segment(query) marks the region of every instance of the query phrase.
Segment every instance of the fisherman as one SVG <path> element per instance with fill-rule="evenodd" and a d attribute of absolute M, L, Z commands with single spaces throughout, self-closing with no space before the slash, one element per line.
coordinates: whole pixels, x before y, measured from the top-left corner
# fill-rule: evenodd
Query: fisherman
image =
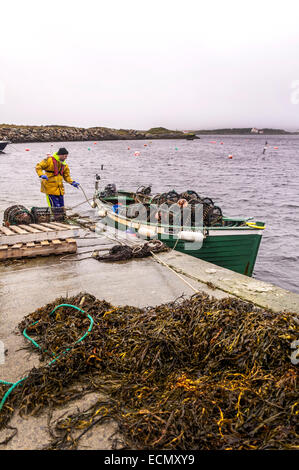
<path fill-rule="evenodd" d="M 64 207 L 64 192 L 63 179 L 68 183 L 77 188 L 79 187 L 79 183 L 73 181 L 70 175 L 70 171 L 66 161 L 69 152 L 64 148 L 60 148 L 53 156 L 49 156 L 36 165 L 36 171 L 41 180 L 41 192 L 46 194 L 47 202 L 50 207 Z"/>

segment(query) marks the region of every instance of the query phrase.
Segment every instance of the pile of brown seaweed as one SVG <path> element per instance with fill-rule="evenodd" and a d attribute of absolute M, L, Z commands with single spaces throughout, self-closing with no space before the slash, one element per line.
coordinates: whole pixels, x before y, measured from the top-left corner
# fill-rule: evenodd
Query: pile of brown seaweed
<path fill-rule="evenodd" d="M 93 426 L 111 419 L 117 421 L 124 448 L 139 449 L 211 450 L 218 449 L 299 449 L 298 415 L 299 411 L 297 368 L 290 361 L 290 343 L 298 338 L 298 324 L 292 313 L 276 313 L 258 308 L 252 304 L 231 298 L 217 300 L 200 293 L 187 299 L 181 298 L 172 303 L 142 309 L 130 306 L 115 307 L 88 294 L 81 293 L 73 298 L 61 298 L 27 316 L 20 325 L 42 348 L 36 350 L 31 343 L 29 347 L 40 353 L 42 361 L 49 360 L 67 348 L 71 348 L 50 366 L 46 365 L 31 370 L 27 379 L 11 393 L 0 414 L 0 427 L 7 425 L 12 412 L 17 409 L 24 415 L 31 413 L 36 414 L 47 408 L 59 406 L 90 391 L 101 392 L 99 402 L 86 411 L 60 418 L 51 429 L 51 449 L 75 448 L 83 434 Z M 55 305 L 66 303 L 76 305 L 94 318 L 94 325 L 88 336 L 80 343 L 73 345 L 88 327 L 89 321 L 83 314 L 69 307 L 62 307 L 49 317 Z M 7 388 L 3 385 L 0 389 L 1 398 Z M 34 326 L 28 326 L 38 320 Z"/>

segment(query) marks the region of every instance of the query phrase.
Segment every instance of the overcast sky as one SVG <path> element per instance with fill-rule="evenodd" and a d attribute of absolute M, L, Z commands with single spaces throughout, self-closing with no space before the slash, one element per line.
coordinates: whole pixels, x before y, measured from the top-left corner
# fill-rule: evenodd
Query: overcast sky
<path fill-rule="evenodd" d="M 31 124 L 57 124 L 87 127 L 96 126 L 143 129 L 160 126 L 176 129 L 207 129 L 225 127 L 276 127 L 294 130 L 299 128 L 299 2 L 291 0 L 278 1 L 190 0 L 145 0 L 71 1 L 11 0 L 1 4 L 0 51 L 0 123 Z"/>

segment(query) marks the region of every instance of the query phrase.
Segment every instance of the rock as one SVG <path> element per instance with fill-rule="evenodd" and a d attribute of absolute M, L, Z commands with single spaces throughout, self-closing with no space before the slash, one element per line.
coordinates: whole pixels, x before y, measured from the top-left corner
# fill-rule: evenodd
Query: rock
<path fill-rule="evenodd" d="M 65 126 L 50 125 L 46 126 L 22 126 L 2 124 L 0 127 L 0 140 L 9 140 L 14 143 L 45 142 L 58 141 L 77 141 L 100 140 L 140 140 L 147 139 L 151 140 L 158 139 L 187 139 L 187 135 L 180 131 L 175 131 L 160 127 L 156 128 L 152 128 L 147 131 L 143 131 L 131 129 L 116 129 L 101 127 L 93 127 L 88 129 Z"/>

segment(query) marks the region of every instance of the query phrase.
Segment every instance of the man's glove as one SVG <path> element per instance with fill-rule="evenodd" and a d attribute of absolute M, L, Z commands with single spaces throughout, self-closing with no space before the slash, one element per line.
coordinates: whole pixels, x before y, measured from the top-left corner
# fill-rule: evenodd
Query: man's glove
<path fill-rule="evenodd" d="M 47 175 L 41 175 L 40 178 L 48 181 L 48 179 Z"/>
<path fill-rule="evenodd" d="M 74 181 L 70 184 L 73 186 L 77 188 L 81 185 L 80 184 Z"/>

